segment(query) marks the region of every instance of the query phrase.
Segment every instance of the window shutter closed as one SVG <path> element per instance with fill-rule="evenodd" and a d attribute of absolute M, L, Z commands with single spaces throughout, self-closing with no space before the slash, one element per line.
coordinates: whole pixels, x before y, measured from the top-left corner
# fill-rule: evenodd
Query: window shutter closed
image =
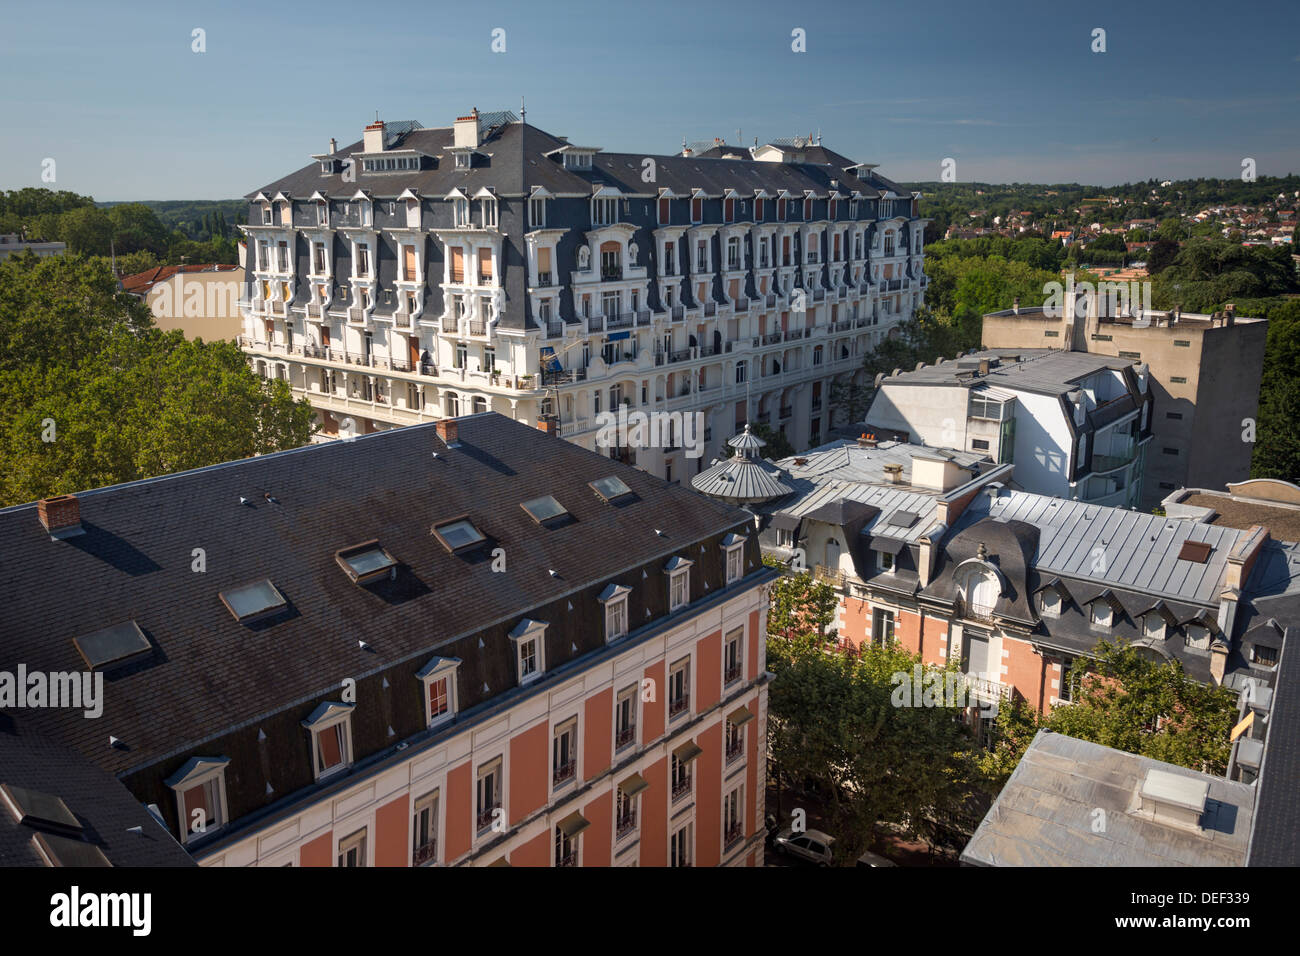
<path fill-rule="evenodd" d="M 983 674 L 988 672 L 989 662 L 989 642 L 987 638 L 968 636 L 968 661 L 966 669 L 967 673 Z"/>
<path fill-rule="evenodd" d="M 328 768 L 341 762 L 341 755 L 339 743 L 339 728 L 337 725 L 319 733 L 319 743 L 322 765 Z"/>
<path fill-rule="evenodd" d="M 667 198 L 661 198 L 659 201 L 659 219 L 661 223 L 666 224 L 669 222 L 670 214 L 670 200 Z"/>
<path fill-rule="evenodd" d="M 414 280 L 416 273 L 416 255 L 414 246 L 404 246 L 404 252 L 405 278 L 408 282 Z"/>
<path fill-rule="evenodd" d="M 464 252 L 462 247 L 452 247 L 451 252 L 451 281 L 459 283 L 464 281 Z"/>
<path fill-rule="evenodd" d="M 538 250 L 538 271 L 543 273 L 551 271 L 551 248 L 543 248 Z"/>
<path fill-rule="evenodd" d="M 491 249 L 483 247 L 478 250 L 479 273 L 485 279 L 492 277 L 492 266 Z"/>

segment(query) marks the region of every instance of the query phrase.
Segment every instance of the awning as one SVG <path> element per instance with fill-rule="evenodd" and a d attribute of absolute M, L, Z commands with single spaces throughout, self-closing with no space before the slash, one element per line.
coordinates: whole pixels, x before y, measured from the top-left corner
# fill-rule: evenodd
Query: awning
<path fill-rule="evenodd" d="M 727 719 L 733 726 L 739 727 L 754 719 L 754 714 L 745 707 L 742 706 L 728 714 Z"/>
<path fill-rule="evenodd" d="M 621 331 L 607 334 L 607 341 L 615 341 L 628 339 L 630 336 L 630 331 Z"/>
<path fill-rule="evenodd" d="M 583 817 L 580 812 L 575 811 L 558 822 L 557 826 L 565 836 L 571 838 L 577 835 L 590 826 L 590 821 Z"/>
<path fill-rule="evenodd" d="M 642 777 L 638 774 L 634 773 L 619 784 L 619 787 L 627 797 L 631 798 L 649 788 L 649 783 Z"/>
<path fill-rule="evenodd" d="M 872 535 L 870 546 L 872 550 L 893 555 L 897 555 L 906 545 L 905 540 L 882 535 Z"/>
<path fill-rule="evenodd" d="M 692 742 L 688 742 L 674 750 L 673 754 L 680 763 L 684 764 L 693 760 L 703 752 L 701 747 Z"/>
<path fill-rule="evenodd" d="M 800 518 L 796 516 L 782 513 L 778 513 L 773 516 L 770 523 L 770 527 L 777 530 L 786 530 L 793 531 L 797 529 L 801 522 Z"/>

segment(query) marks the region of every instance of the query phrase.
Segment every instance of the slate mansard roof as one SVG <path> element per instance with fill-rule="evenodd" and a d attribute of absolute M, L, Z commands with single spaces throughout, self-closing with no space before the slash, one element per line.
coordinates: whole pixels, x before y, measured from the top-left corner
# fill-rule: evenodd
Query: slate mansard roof
<path fill-rule="evenodd" d="M 20 733 L 45 733 L 123 778 L 138 772 L 162 776 L 224 734 L 253 734 L 265 726 L 273 751 L 232 754 L 232 771 L 251 777 L 248 792 L 260 797 L 259 765 L 281 795 L 311 784 L 305 736 L 298 723 L 321 700 L 338 699 L 342 677 L 359 682 L 357 716 L 376 725 L 353 730 L 383 742 L 385 726 L 400 739 L 424 729 L 418 686 L 399 683 L 392 668 L 403 668 L 403 682 L 439 652 L 462 659 L 462 707 L 495 699 L 514 688 L 512 648 L 505 634 L 523 617 L 549 612 L 547 671 L 604 645 L 595 593 L 622 574 L 633 588 L 629 627 L 654 626 L 667 615 L 666 597 L 641 576 L 679 553 L 693 558 L 692 601 L 709 597 L 708 578 L 720 594 L 721 556 L 702 546 L 733 532 L 746 533 L 747 514 L 491 412 L 459 419 L 459 443 L 449 448 L 432 425 L 405 428 L 78 494 L 83 535 L 52 541 L 31 504 L 0 510 L 0 575 L 10 592 L 0 609 L 0 661 L 45 671 L 84 671 L 74 639 L 124 621 L 137 622 L 151 650 L 105 673 L 103 716 L 87 720 L 79 710 L 18 710 L 12 721 Z M 288 603 L 285 611 L 257 624 L 238 623 L 219 595 L 222 591 L 268 578 Z M 399 563 L 395 579 L 366 587 L 354 583 L 339 565 L 335 552 L 375 539 Z M 488 539 L 480 550 L 453 555 L 430 533 L 433 525 L 466 515 Z M 550 494 L 570 513 L 567 522 L 538 524 L 520 504 Z M 611 505 L 597 496 L 587 483 L 613 475 L 620 477 L 633 493 Z M 378 694 L 381 673 L 400 691 L 368 718 L 363 693 Z M 746 573 L 762 574 L 756 541 L 750 542 Z M 168 814 L 168 790 L 149 795 Z M 493 548 L 501 548 L 506 568 L 493 570 Z"/>

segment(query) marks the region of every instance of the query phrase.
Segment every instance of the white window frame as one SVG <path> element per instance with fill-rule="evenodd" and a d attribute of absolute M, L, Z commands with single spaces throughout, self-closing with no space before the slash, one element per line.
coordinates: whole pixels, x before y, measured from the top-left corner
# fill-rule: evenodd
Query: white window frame
<path fill-rule="evenodd" d="M 619 223 L 619 197 L 597 196 L 591 200 L 591 221 L 593 225 L 598 227 L 611 225 Z"/>
<path fill-rule="evenodd" d="M 613 752 L 617 753 L 626 748 L 634 748 L 638 745 L 639 733 L 639 718 L 638 709 L 640 697 L 640 687 L 636 683 L 620 691 L 616 694 L 613 718 Z M 628 700 L 630 704 L 628 708 L 629 718 L 629 726 L 632 732 L 630 740 L 619 746 L 618 740 L 620 717 L 624 700 Z"/>
<path fill-rule="evenodd" d="M 342 859 L 349 851 L 358 850 L 358 868 L 365 868 L 370 866 L 370 842 L 368 838 L 368 827 L 363 827 L 339 839 L 336 856 L 336 867 L 342 867 Z"/>
<path fill-rule="evenodd" d="M 516 676 L 519 686 L 525 686 L 541 678 L 546 671 L 545 656 L 545 636 L 548 623 L 525 618 L 509 635 L 515 647 Z M 535 668 L 531 673 L 524 674 L 525 650 L 530 643 L 535 647 Z"/>
<path fill-rule="evenodd" d="M 669 867 L 692 867 L 694 857 L 693 834 L 693 823 L 688 820 L 684 825 L 672 831 L 669 838 Z M 677 857 L 677 848 L 679 844 L 682 848 L 680 858 Z"/>
<path fill-rule="evenodd" d="M 1144 637 L 1154 640 L 1164 640 L 1167 633 L 1167 622 L 1162 615 L 1153 612 L 1148 614 L 1144 617 L 1143 628 L 1143 633 Z M 1154 629 L 1152 629 L 1152 622 L 1156 622 L 1159 625 Z"/>
<path fill-rule="evenodd" d="M 665 568 L 668 579 L 669 612 L 672 613 L 689 605 L 691 601 L 690 594 L 690 572 L 693 562 L 685 558 L 675 557 Z M 680 581 L 682 601 L 675 600 Z"/>
<path fill-rule="evenodd" d="M 534 196 L 529 199 L 529 220 L 530 228 L 545 228 L 546 222 L 546 197 Z"/>
<path fill-rule="evenodd" d="M 728 544 L 725 540 L 723 544 L 725 581 L 728 586 L 744 578 L 744 549 L 745 539 L 733 535 L 732 538 L 739 538 L 734 543 Z M 733 575 L 733 561 L 735 566 Z"/>
<path fill-rule="evenodd" d="M 479 818 L 482 812 L 480 796 L 483 779 L 490 774 L 495 774 L 495 788 L 496 804 L 493 810 L 500 809 L 504 812 L 506 808 L 506 791 L 504 774 L 505 762 L 503 755 L 498 755 L 481 763 L 476 769 L 474 800 L 474 832 L 476 841 L 485 834 L 492 833 L 492 821 L 483 827 L 479 827 Z"/>
<path fill-rule="evenodd" d="M 631 589 L 622 585 L 610 584 L 598 599 L 604 605 L 605 633 L 605 641 L 608 643 L 626 636 L 630 629 L 629 593 Z M 621 629 L 616 625 L 621 617 Z"/>
<path fill-rule="evenodd" d="M 1040 616 L 1049 619 L 1059 618 L 1062 602 L 1060 594 L 1053 588 L 1046 588 L 1041 592 L 1039 606 Z"/>
<path fill-rule="evenodd" d="M 641 819 L 639 805 L 641 794 L 627 795 L 621 786 L 615 785 L 614 811 L 613 816 L 616 843 L 620 844 L 638 834 L 640 830 Z M 631 819 L 631 825 L 627 831 L 620 836 L 618 830 L 620 819 L 620 803 L 625 803 L 629 811 L 628 815 Z"/>
<path fill-rule="evenodd" d="M 433 657 L 415 676 L 421 682 L 426 719 L 426 727 L 432 727 L 451 721 L 456 716 L 458 708 L 457 689 L 458 669 L 462 661 L 457 658 Z M 438 715 L 433 715 L 430 691 L 435 681 L 447 680 L 447 710 Z"/>
<path fill-rule="evenodd" d="M 320 781 L 341 773 L 351 767 L 354 758 L 350 719 L 355 705 L 350 703 L 328 702 L 319 707 L 302 725 L 308 729 L 310 738 L 312 765 L 315 780 Z M 340 763 L 330 768 L 320 769 L 320 734 L 342 726 L 340 738 Z"/>
<path fill-rule="evenodd" d="M 553 725 L 550 769 L 550 789 L 552 793 L 576 784 L 581 776 L 580 724 L 576 714 Z M 570 752 L 574 768 L 572 775 L 561 781 L 556 781 L 557 762 L 560 740 L 567 735 L 571 738 Z"/>
<path fill-rule="evenodd" d="M 480 200 L 482 225 L 484 229 L 496 228 L 498 223 L 498 201 L 494 198 L 484 198 Z"/>
<path fill-rule="evenodd" d="M 181 844 L 188 843 L 215 832 L 229 821 L 225 773 L 230 758 L 220 757 L 195 757 L 182 766 L 176 775 L 165 782 L 175 792 Z M 194 821 L 187 817 L 185 799 L 186 793 L 201 787 L 207 790 L 205 802 L 215 810 L 215 819 L 206 819 L 202 830 L 194 829 Z"/>
<path fill-rule="evenodd" d="M 456 227 L 468 227 L 470 224 L 470 204 L 467 198 L 456 197 L 453 201 L 453 222 Z"/>
<path fill-rule="evenodd" d="M 1091 627 L 1095 629 L 1108 628 L 1112 626 L 1113 610 L 1107 602 L 1098 600 L 1093 602 L 1090 606 L 1089 619 Z"/>
<path fill-rule="evenodd" d="M 433 848 L 433 855 L 428 859 L 421 862 L 418 866 L 429 866 L 438 864 L 438 852 L 440 848 L 439 830 L 441 809 L 439 787 L 434 789 L 413 800 L 412 819 L 411 862 L 415 866 L 415 838 L 418 832 L 417 824 L 422 814 L 428 811 L 431 818 L 429 826 Z"/>
<path fill-rule="evenodd" d="M 723 799 L 721 818 L 721 832 L 722 850 L 724 854 L 744 843 L 745 837 L 744 831 L 745 827 L 746 808 L 744 798 L 744 783 L 740 782 L 724 794 Z M 727 842 L 728 816 L 733 809 L 740 832 L 740 836 L 735 843 L 729 847 Z"/>
<path fill-rule="evenodd" d="M 743 680 L 745 668 L 745 627 L 741 625 L 724 634 L 722 647 L 723 653 L 722 668 L 724 687 L 729 686 L 730 683 Z M 737 648 L 736 656 L 739 667 L 739 675 L 731 681 L 727 681 L 727 650 L 733 643 Z"/>
<path fill-rule="evenodd" d="M 669 667 L 668 676 L 668 695 L 666 703 L 667 709 L 671 712 L 673 697 L 672 693 L 675 675 L 684 671 L 685 676 L 682 682 L 686 704 L 677 714 L 669 714 L 669 722 L 690 714 L 692 710 L 692 656 L 688 654 L 672 663 Z"/>
<path fill-rule="evenodd" d="M 877 565 L 880 572 L 885 573 L 893 573 L 897 564 L 895 555 L 884 551 L 880 551 L 876 553 L 878 557 Z"/>

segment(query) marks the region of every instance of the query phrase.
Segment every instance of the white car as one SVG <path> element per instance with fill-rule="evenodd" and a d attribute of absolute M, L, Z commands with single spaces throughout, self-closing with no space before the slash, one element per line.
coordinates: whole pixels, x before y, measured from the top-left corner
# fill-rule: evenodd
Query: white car
<path fill-rule="evenodd" d="M 817 865 L 830 866 L 833 858 L 831 847 L 835 841 L 834 838 L 818 830 L 808 830 L 797 834 L 790 828 L 785 828 L 778 833 L 774 841 L 775 850 Z"/>

